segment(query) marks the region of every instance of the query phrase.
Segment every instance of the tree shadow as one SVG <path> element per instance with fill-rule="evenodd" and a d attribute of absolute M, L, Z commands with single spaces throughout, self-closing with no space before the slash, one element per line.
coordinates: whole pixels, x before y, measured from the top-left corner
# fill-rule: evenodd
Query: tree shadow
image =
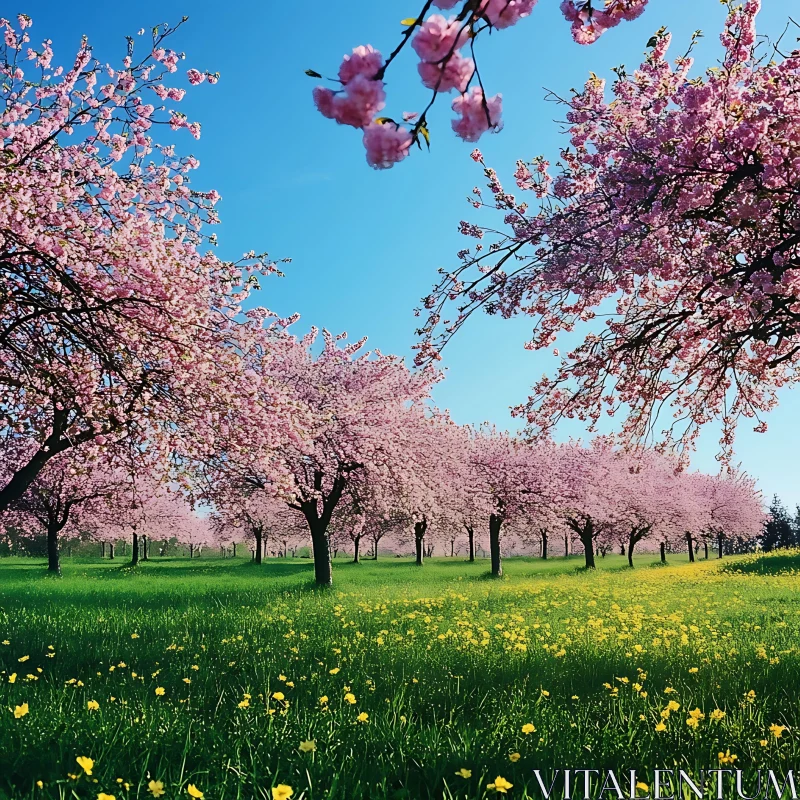
<path fill-rule="evenodd" d="M 730 574 L 779 575 L 786 575 L 800 572 L 800 552 L 791 551 L 782 553 L 768 553 L 732 562 L 723 563 L 720 568 L 720 572 Z"/>

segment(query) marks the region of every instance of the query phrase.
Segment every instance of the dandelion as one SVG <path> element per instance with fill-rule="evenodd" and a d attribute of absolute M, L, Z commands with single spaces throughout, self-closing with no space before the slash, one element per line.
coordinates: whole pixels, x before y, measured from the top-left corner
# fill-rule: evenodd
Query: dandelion
<path fill-rule="evenodd" d="M 165 694 L 165 688 L 163 687 L 156 687 L 155 692 L 156 696 L 164 696 Z"/>
<path fill-rule="evenodd" d="M 76 761 L 85 773 L 88 776 L 92 775 L 92 771 L 94 766 L 94 762 L 91 758 L 82 756 L 76 758 Z"/>
<path fill-rule="evenodd" d="M 768 740 L 766 739 L 761 739 L 759 743 L 761 747 L 767 747 L 768 743 Z"/>
<path fill-rule="evenodd" d="M 692 667 L 687 671 L 691 674 L 695 674 L 698 673 L 699 669 L 696 667 Z"/>
<path fill-rule="evenodd" d="M 241 709 L 245 709 L 249 707 L 250 703 L 249 699 L 246 698 L 244 699 L 238 703 L 238 708 Z"/>
<path fill-rule="evenodd" d="M 36 786 L 41 789 L 44 786 L 43 781 L 39 780 L 36 781 Z"/>
<path fill-rule="evenodd" d="M 15 683 L 17 678 L 17 673 L 13 673 L 8 677 L 8 681 L 11 685 Z"/>
<path fill-rule="evenodd" d="M 285 700 L 285 696 L 282 692 L 278 691 L 273 693 L 272 697 L 277 701 L 283 701 Z"/>
<path fill-rule="evenodd" d="M 769 730 L 776 739 L 780 739 L 785 731 L 787 730 L 787 726 L 783 725 L 775 724 L 769 725 Z"/>
<path fill-rule="evenodd" d="M 340 668 L 336 667 L 329 670 L 329 674 L 334 675 L 338 674 L 340 672 Z"/>
<path fill-rule="evenodd" d="M 317 749 L 315 740 L 306 740 L 300 742 L 298 750 L 299 749 L 301 753 L 306 753 L 313 752 Z"/>
<path fill-rule="evenodd" d="M 132 633 L 131 635 L 131 639 L 136 639 L 140 638 L 139 634 L 137 633 Z"/>
<path fill-rule="evenodd" d="M 15 719 L 19 719 L 23 717 L 29 713 L 29 706 L 27 702 L 15 707 L 14 711 L 14 715 Z"/>
<path fill-rule="evenodd" d="M 368 712 L 362 712 L 358 715 L 357 720 L 360 722 L 367 722 L 369 717 L 370 716 L 366 713 Z"/>
<path fill-rule="evenodd" d="M 709 718 L 714 721 L 720 721 L 726 716 L 726 712 L 716 708 L 709 714 Z"/>
<path fill-rule="evenodd" d="M 472 774 L 471 770 L 462 767 L 462 768 L 458 770 L 455 774 L 460 777 L 467 779 L 471 778 Z"/>
<path fill-rule="evenodd" d="M 718 760 L 720 764 L 727 765 L 732 765 L 738 758 L 735 754 L 731 754 L 730 750 L 728 748 L 724 754 L 721 750 L 718 754 Z"/>
<path fill-rule="evenodd" d="M 354 694 L 350 692 L 349 692 L 344 695 L 344 700 L 348 703 L 352 705 L 356 703 L 356 698 Z"/>
<path fill-rule="evenodd" d="M 523 734 L 528 735 L 535 732 L 536 730 L 535 726 L 531 723 L 527 723 L 522 726 L 521 730 Z"/>
<path fill-rule="evenodd" d="M 100 792 L 97 796 L 97 800 L 116 800 L 115 796 L 113 795 Z"/>
<path fill-rule="evenodd" d="M 162 781 L 151 780 L 148 784 L 148 789 L 152 796 L 157 798 L 162 796 L 165 794 L 164 785 Z"/>
<path fill-rule="evenodd" d="M 193 798 L 197 800 L 204 800 L 204 793 L 193 784 L 189 784 L 187 787 L 187 793 Z"/>
<path fill-rule="evenodd" d="M 99 710 L 99 702 L 95 700 L 91 700 L 87 701 L 87 710 L 90 711 L 94 711 Z"/>
<path fill-rule="evenodd" d="M 487 785 L 487 789 L 495 791 L 499 793 L 506 794 L 508 790 L 514 786 L 504 778 L 500 776 L 497 776 L 494 782 Z"/>
<path fill-rule="evenodd" d="M 672 700 L 670 701 L 669 701 L 667 705 L 667 709 L 670 711 L 678 711 L 680 708 L 680 704 L 676 701 Z"/>
<path fill-rule="evenodd" d="M 661 732 L 665 731 L 667 727 L 666 725 L 663 721 L 656 724 L 655 729 L 657 732 Z"/>
<path fill-rule="evenodd" d="M 272 788 L 272 800 L 287 800 L 293 795 L 293 791 L 292 787 L 286 784 L 280 784 L 277 786 Z"/>
<path fill-rule="evenodd" d="M 521 756 L 519 752 L 514 752 L 509 755 L 509 760 L 513 763 L 515 763 L 520 760 Z"/>
<path fill-rule="evenodd" d="M 319 703 L 322 705 L 326 705 L 329 701 L 328 695 L 324 695 L 319 698 Z"/>

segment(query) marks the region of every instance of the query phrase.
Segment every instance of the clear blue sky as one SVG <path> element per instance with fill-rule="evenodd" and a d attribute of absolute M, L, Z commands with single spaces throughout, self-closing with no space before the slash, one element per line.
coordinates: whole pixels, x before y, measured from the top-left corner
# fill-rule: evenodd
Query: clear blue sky
<path fill-rule="evenodd" d="M 260 302 L 281 314 L 301 313 L 300 330 L 313 324 L 357 338 L 367 334 L 371 348 L 409 355 L 415 328 L 414 307 L 431 286 L 438 267 L 453 265 L 455 252 L 466 244 L 456 229 L 461 218 L 479 221 L 482 215 L 466 205 L 465 197 L 482 179 L 481 169 L 468 158 L 473 146 L 456 140 L 449 130 L 450 111 L 445 100 L 432 112 L 432 153 L 418 153 L 391 171 L 375 172 L 366 166 L 358 133 L 317 115 L 309 96 L 315 81 L 302 74 L 307 67 L 334 75 L 343 54 L 359 43 L 370 43 L 387 53 L 397 44 L 401 19 L 415 14 L 422 0 L 349 0 L 345 3 L 241 0 L 163 0 L 157 3 L 75 3 L 68 0 L 20 0 L 17 10 L 33 16 L 32 36 L 53 38 L 57 63 L 67 63 L 85 32 L 100 59 L 120 63 L 126 34 L 189 14 L 190 20 L 172 45 L 188 54 L 183 66 L 221 72 L 218 86 L 203 85 L 189 94 L 182 110 L 204 125 L 201 141 L 181 140 L 181 152 L 192 152 L 202 160 L 193 185 L 221 192 L 220 251 L 230 258 L 250 249 L 293 258 L 286 278 L 267 281 Z M 663 24 L 673 33 L 673 53 L 682 53 L 696 27 L 706 34 L 695 51 L 697 71 L 714 63 L 720 52 L 718 37 L 726 9 L 714 0 L 654 0 L 639 21 L 622 24 L 589 48 L 573 44 L 556 0 L 542 0 L 529 19 L 480 43 L 481 69 L 489 92 L 503 92 L 506 130 L 479 143 L 488 161 L 508 180 L 516 159 L 543 153 L 554 161 L 563 139 L 555 122 L 562 110 L 544 99 L 544 87 L 563 93 L 582 84 L 590 70 L 606 78 L 617 64 L 638 65 L 648 37 Z M 530 322 L 477 317 L 445 351 L 446 381 L 436 389 L 436 401 L 462 423 L 491 420 L 502 426 L 513 426 L 507 407 L 524 400 L 532 382 L 555 365 L 550 355 L 523 351 Z M 800 501 L 794 458 L 800 450 L 800 394 L 787 393 L 763 436 L 742 428 L 736 454 L 767 496 L 777 491 L 791 505 Z M 412 52 L 387 75 L 391 114 L 420 109 L 427 97 L 418 81 Z M 787 0 L 764 0 L 758 32 L 776 36 L 794 6 Z M 709 430 L 703 437 L 693 465 L 716 471 L 717 431 Z M 563 434 L 581 434 L 572 427 Z"/>

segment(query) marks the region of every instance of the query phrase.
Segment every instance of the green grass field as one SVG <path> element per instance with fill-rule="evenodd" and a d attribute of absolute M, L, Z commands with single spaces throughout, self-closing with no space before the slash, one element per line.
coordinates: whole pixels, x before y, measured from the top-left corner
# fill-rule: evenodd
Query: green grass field
<path fill-rule="evenodd" d="M 270 560 L 259 568 L 242 559 L 154 559 L 132 571 L 115 562 L 66 559 L 63 578 L 46 578 L 41 561 L 0 559 L 0 798 L 127 798 L 188 797 L 190 784 L 207 798 L 477 798 L 497 796 L 498 775 L 511 784 L 506 797 L 540 797 L 531 770 L 556 767 L 627 768 L 681 767 L 693 771 L 726 764 L 783 770 L 797 765 L 800 717 L 800 553 L 686 563 L 682 555 L 666 568 L 641 555 L 633 572 L 616 556 L 599 559 L 596 574 L 584 573 L 578 559 L 507 559 L 504 580 L 489 580 L 486 563 L 434 558 L 421 569 L 400 558 L 354 565 L 336 560 L 334 590 L 312 589 L 312 564 L 302 559 Z"/>

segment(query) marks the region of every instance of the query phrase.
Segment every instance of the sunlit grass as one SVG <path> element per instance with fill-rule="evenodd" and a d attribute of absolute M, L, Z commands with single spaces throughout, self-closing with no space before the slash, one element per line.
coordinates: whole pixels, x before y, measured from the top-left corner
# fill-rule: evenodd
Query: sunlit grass
<path fill-rule="evenodd" d="M 131 571 L 119 563 L 66 560 L 63 579 L 46 578 L 39 561 L 0 560 L 0 792 L 15 797 L 151 797 L 150 781 L 161 783 L 166 797 L 186 797 L 190 783 L 209 798 L 269 797 L 280 783 L 291 787 L 295 798 L 470 798 L 496 795 L 485 787 L 499 776 L 512 784 L 508 797 L 539 796 L 531 770 L 570 766 L 599 768 L 718 767 L 720 753 L 736 756 L 735 766 L 785 769 L 798 760 L 795 726 L 800 722 L 799 554 L 733 559 L 651 568 L 652 556 L 641 556 L 632 572 L 619 557 L 600 558 L 594 575 L 580 571 L 580 559 L 508 559 L 504 581 L 488 580 L 486 561 L 470 565 L 459 558 L 431 560 L 421 569 L 400 558 L 354 565 L 337 561 L 333 591 L 313 589 L 311 563 L 302 559 L 277 559 L 257 567 L 242 559 L 156 559 Z M 75 759 L 92 759 L 91 776 Z"/>

